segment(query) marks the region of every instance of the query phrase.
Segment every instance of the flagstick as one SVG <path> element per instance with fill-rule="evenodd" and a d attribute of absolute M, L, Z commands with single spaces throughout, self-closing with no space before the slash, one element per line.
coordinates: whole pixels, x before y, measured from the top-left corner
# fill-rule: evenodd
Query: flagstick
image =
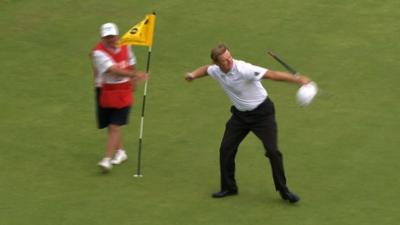
<path fill-rule="evenodd" d="M 143 175 L 141 173 L 141 154 L 143 138 L 144 119 L 145 113 L 146 98 L 147 94 L 147 88 L 148 82 L 147 80 L 145 81 L 143 99 L 142 104 L 141 119 L 140 126 L 139 143 L 138 150 L 138 154 L 137 171 L 134 177 L 143 177 Z M 146 72 L 148 73 L 150 69 L 151 49 L 151 45 L 148 49 L 148 54 L 147 61 Z"/>

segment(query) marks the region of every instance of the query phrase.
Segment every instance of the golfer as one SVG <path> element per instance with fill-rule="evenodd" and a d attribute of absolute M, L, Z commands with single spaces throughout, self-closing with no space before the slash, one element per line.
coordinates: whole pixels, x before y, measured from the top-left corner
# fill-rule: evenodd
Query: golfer
<path fill-rule="evenodd" d="M 113 166 L 121 163 L 128 158 L 122 144 L 121 135 L 121 126 L 127 124 L 131 105 L 133 102 L 133 92 L 137 84 L 142 80 L 147 79 L 149 74 L 135 70 L 136 59 L 129 45 L 118 46 L 119 34 L 118 27 L 113 23 L 106 23 L 101 26 L 100 31 L 101 40 L 94 48 L 91 53 L 92 62 L 95 79 L 98 128 L 102 129 L 107 127 L 108 131 L 107 133 L 108 137 L 105 156 L 98 164 L 104 172 L 111 170 Z"/>
<path fill-rule="evenodd" d="M 239 145 L 250 131 L 254 133 L 262 142 L 265 149 L 265 156 L 269 158 L 276 191 L 279 191 L 281 198 L 292 203 L 298 202 L 300 198 L 288 189 L 284 171 L 282 155 L 278 148 L 277 141 L 277 125 L 276 125 L 274 104 L 269 97 L 268 93 L 261 83 L 261 79 L 268 79 L 278 81 L 284 81 L 303 85 L 309 83 L 310 79 L 305 76 L 300 75 L 296 76 L 283 72 L 274 71 L 239 60 L 233 58 L 228 48 L 224 44 L 220 44 L 211 50 L 212 65 L 204 65 L 185 75 L 185 79 L 190 82 L 198 78 L 204 77 L 208 75 L 218 81 L 230 99 L 233 105 L 230 110 L 232 114 L 227 123 L 220 147 L 220 180 L 221 184 L 220 191 L 212 194 L 212 198 L 220 198 L 238 194 L 238 188 L 235 178 L 235 158 Z"/>

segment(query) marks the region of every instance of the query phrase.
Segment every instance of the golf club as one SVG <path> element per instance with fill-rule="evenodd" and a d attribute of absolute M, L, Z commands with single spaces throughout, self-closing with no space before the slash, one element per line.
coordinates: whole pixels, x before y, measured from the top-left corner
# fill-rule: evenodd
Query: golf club
<path fill-rule="evenodd" d="M 298 90 L 296 96 L 296 98 L 298 102 L 301 106 L 306 106 L 310 104 L 311 103 L 318 92 L 318 89 L 316 83 L 312 82 L 309 83 L 301 86 Z M 271 56 L 289 71 L 294 76 L 298 75 L 298 72 L 286 63 L 275 54 L 268 50 L 268 54 Z"/>
<path fill-rule="evenodd" d="M 295 70 L 287 64 L 275 54 L 270 51 L 268 51 L 268 54 L 271 56 L 283 66 L 292 74 L 295 75 L 297 75 L 297 71 Z"/>

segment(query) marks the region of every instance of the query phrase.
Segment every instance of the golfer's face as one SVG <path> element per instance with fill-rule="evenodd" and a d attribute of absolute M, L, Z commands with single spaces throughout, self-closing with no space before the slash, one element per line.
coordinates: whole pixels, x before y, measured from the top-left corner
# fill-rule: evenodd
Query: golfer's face
<path fill-rule="evenodd" d="M 222 71 L 226 73 L 230 71 L 233 65 L 233 59 L 231 54 L 228 49 L 225 52 L 218 57 L 218 61 L 217 64 L 220 68 Z"/>
<path fill-rule="evenodd" d="M 110 48 L 116 48 L 117 46 L 118 40 L 118 36 L 116 35 L 108 35 L 110 36 L 106 36 L 102 38 L 106 46 Z"/>

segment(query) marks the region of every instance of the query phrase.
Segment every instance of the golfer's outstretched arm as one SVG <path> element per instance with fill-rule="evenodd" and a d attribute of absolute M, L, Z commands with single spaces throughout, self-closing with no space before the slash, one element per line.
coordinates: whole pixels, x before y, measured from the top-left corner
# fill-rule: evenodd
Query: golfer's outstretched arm
<path fill-rule="evenodd" d="M 311 81 L 307 76 L 299 75 L 294 75 L 284 72 L 269 70 L 264 74 L 263 78 L 266 79 L 268 79 L 276 81 L 284 81 L 294 83 L 298 83 L 296 84 L 303 85 L 308 83 Z"/>
<path fill-rule="evenodd" d="M 186 74 L 185 76 L 185 80 L 189 81 L 189 82 L 194 80 L 195 79 L 200 78 L 206 76 L 207 76 L 207 70 L 209 66 L 210 65 L 205 65 L 203 66 L 202 66 L 198 68 L 193 71 Z"/>

